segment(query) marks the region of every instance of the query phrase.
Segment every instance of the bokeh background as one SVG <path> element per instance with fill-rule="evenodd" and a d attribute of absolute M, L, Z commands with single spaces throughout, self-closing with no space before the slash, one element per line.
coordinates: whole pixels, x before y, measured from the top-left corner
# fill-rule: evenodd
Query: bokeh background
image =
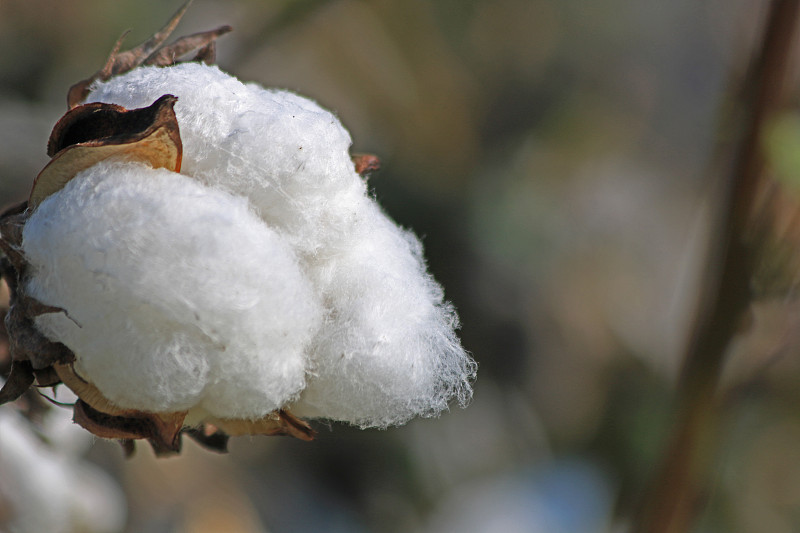
<path fill-rule="evenodd" d="M 182 35 L 230 23 L 236 30 L 219 41 L 218 64 L 241 79 L 298 91 L 335 111 L 354 136 L 354 151 L 379 154 L 384 166 L 368 183 L 388 214 L 423 238 L 430 269 L 460 313 L 462 342 L 480 364 L 472 405 L 384 432 L 316 423 L 320 438 L 312 443 L 276 438 L 234 438 L 229 455 L 215 455 L 186 442 L 182 457 L 156 460 L 145 445 L 128 461 L 117 444 L 100 441 L 72 446 L 56 463 L 76 470 L 62 482 L 80 492 L 87 471 L 103 479 L 106 496 L 119 489 L 125 504 L 89 495 L 84 503 L 97 518 L 79 521 L 68 511 L 50 531 L 201 532 L 621 532 L 662 453 L 671 418 L 674 386 L 698 288 L 698 273 L 708 240 L 709 170 L 725 95 L 746 66 L 767 1 L 754 0 L 273 0 L 195 1 L 175 33 Z M 171 0 L 0 0 L 0 204 L 21 200 L 46 160 L 45 145 L 50 129 L 66 109 L 66 88 L 101 67 L 121 31 L 132 29 L 124 43 L 131 47 L 153 34 L 181 4 Z M 797 366 L 791 336 L 800 315 L 786 293 L 778 306 L 759 308 L 760 337 L 743 348 L 731 376 L 730 418 L 708 502 L 696 531 L 796 531 L 800 524 L 800 418 Z M 776 151 L 789 174 L 799 169 L 800 121 L 791 113 L 776 131 Z M 12 527 L 23 487 L 11 483 L 10 460 L 0 457 L 0 531 Z M 35 422 L 31 428 L 50 454 L 63 455 L 63 433 Z M 786 355 L 775 364 L 760 366 L 746 358 L 747 351 Z M 34 490 L 26 499 L 29 513 L 47 500 Z"/>

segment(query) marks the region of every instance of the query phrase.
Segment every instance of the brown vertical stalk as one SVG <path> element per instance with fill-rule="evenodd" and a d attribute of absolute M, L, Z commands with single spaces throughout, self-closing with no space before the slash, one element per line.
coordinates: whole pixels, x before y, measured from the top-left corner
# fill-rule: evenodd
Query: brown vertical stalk
<path fill-rule="evenodd" d="M 725 353 L 745 315 L 751 300 L 750 285 L 754 263 L 754 251 L 745 240 L 752 213 L 756 188 L 764 173 L 765 159 L 762 150 L 765 123 L 784 103 L 784 87 L 800 5 L 800 0 L 774 0 L 771 5 L 759 51 L 751 64 L 739 100 L 735 102 L 735 125 L 739 132 L 732 146 L 732 166 L 725 181 L 719 203 L 720 210 L 710 252 L 695 322 L 687 347 L 678 387 L 678 408 L 675 425 L 662 463 L 653 480 L 633 527 L 636 533 L 681 533 L 688 532 L 706 497 L 718 442 L 719 408 L 717 390 Z"/>

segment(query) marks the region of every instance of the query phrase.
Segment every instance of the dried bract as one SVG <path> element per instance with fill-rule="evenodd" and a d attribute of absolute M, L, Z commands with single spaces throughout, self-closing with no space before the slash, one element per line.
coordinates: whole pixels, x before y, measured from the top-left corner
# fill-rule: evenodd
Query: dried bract
<path fill-rule="evenodd" d="M 149 39 L 135 48 L 122 53 L 117 53 L 126 34 L 122 35 L 115 45 L 105 65 L 92 76 L 73 85 L 68 92 L 68 105 L 71 109 L 86 99 L 94 82 L 107 80 L 114 76 L 125 73 L 142 65 L 167 66 L 175 64 L 181 57 L 193 51 L 197 51 L 197 55 L 191 61 L 200 61 L 210 64 L 215 60 L 215 40 L 220 36 L 232 31 L 232 27 L 225 25 L 210 31 L 198 33 L 181 38 L 167 46 L 163 46 L 178 24 L 191 3 L 189 0 L 181 7 L 164 27 Z"/>
<path fill-rule="evenodd" d="M 79 106 L 72 109 L 57 122 L 48 143 L 48 154 L 53 158 L 35 179 L 29 200 L 29 208 L 34 209 L 46 198 L 61 189 L 81 171 L 111 157 L 122 158 L 144 162 L 155 168 L 164 168 L 176 172 L 180 171 L 182 148 L 178 125 L 173 108 L 177 99 L 171 95 L 164 95 L 147 108 L 129 110 L 113 104 L 95 103 Z"/>

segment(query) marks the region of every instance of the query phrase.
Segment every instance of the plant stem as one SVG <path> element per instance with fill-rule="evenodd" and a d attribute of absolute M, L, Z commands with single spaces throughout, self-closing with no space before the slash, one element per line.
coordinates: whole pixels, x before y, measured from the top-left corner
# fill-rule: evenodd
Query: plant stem
<path fill-rule="evenodd" d="M 632 528 L 636 533 L 682 533 L 688 531 L 701 509 L 708 490 L 719 438 L 720 414 L 717 391 L 726 351 L 745 317 L 752 299 L 750 283 L 754 267 L 754 249 L 745 239 L 749 231 L 752 235 L 753 210 L 758 184 L 764 178 L 765 160 L 762 148 L 765 123 L 784 103 L 784 88 L 800 4 L 800 0 L 774 0 L 771 4 L 759 51 L 752 62 L 735 108 L 738 116 L 734 117 L 738 132 L 733 144 L 732 166 L 723 184 L 717 220 L 694 325 L 686 350 L 677 392 L 678 401 L 675 425 L 660 467 L 654 477 Z"/>

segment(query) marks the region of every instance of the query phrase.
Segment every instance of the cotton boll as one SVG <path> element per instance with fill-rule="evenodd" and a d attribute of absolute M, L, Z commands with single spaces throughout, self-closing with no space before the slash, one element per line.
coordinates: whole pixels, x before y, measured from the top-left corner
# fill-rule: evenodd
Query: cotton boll
<path fill-rule="evenodd" d="M 133 163 L 105 162 L 78 174 L 64 189 L 45 200 L 32 215 L 24 228 L 23 247 L 34 272 L 26 288 L 33 297 L 69 312 L 41 315 L 36 324 L 48 337 L 65 343 L 76 355 L 76 372 L 95 384 L 106 397 L 118 406 L 157 412 L 181 411 L 197 406 L 218 417 L 257 418 L 281 407 L 298 394 L 305 384 L 305 350 L 321 318 L 321 309 L 291 250 L 278 235 L 251 212 L 246 200 L 206 187 L 182 175 Z"/>
<path fill-rule="evenodd" d="M 179 96 L 175 108 L 184 145 L 183 172 L 203 184 L 245 197 L 262 220 L 277 231 L 298 258 L 299 266 L 325 307 L 325 321 L 307 348 L 308 387 L 291 407 L 298 415 L 347 421 L 361 426 L 384 426 L 403 423 L 413 416 L 438 414 L 454 398 L 463 404 L 471 397 L 470 380 L 474 377 L 475 363 L 463 350 L 454 332 L 458 321 L 452 308 L 443 301 L 442 290 L 426 271 L 419 242 L 388 219 L 369 195 L 349 156 L 350 136 L 334 115 L 309 100 L 288 92 L 264 89 L 254 84 L 244 84 L 215 68 L 195 63 L 165 68 L 142 68 L 94 86 L 89 100 L 116 103 L 129 108 L 146 106 L 165 93 Z"/>
<path fill-rule="evenodd" d="M 454 334 L 457 319 L 452 309 L 442 302 L 442 290 L 426 272 L 421 257 L 421 246 L 415 237 L 394 225 L 372 202 L 364 207 L 358 230 L 350 239 L 308 266 L 312 277 L 333 312 L 317 338 L 312 359 L 312 375 L 307 388 L 292 409 L 300 415 L 346 421 L 362 426 L 385 426 L 403 423 L 415 415 L 434 415 L 446 408 L 449 400 L 455 396 L 462 404 L 467 401 L 471 393 L 468 383 L 474 373 L 474 363 L 467 357 Z"/>
<path fill-rule="evenodd" d="M 175 108 L 184 148 L 182 172 L 210 185 L 247 197 L 260 216 L 273 227 L 280 228 L 300 251 L 317 252 L 332 234 L 345 234 L 354 215 L 355 204 L 365 195 L 365 185 L 355 172 L 348 151 L 351 141 L 349 134 L 334 115 L 311 101 L 286 91 L 266 90 L 254 84 L 246 85 L 215 67 L 193 63 L 188 63 L 166 68 L 140 68 L 95 86 L 87 101 L 115 103 L 129 108 L 146 106 L 167 92 L 178 97 Z"/>

